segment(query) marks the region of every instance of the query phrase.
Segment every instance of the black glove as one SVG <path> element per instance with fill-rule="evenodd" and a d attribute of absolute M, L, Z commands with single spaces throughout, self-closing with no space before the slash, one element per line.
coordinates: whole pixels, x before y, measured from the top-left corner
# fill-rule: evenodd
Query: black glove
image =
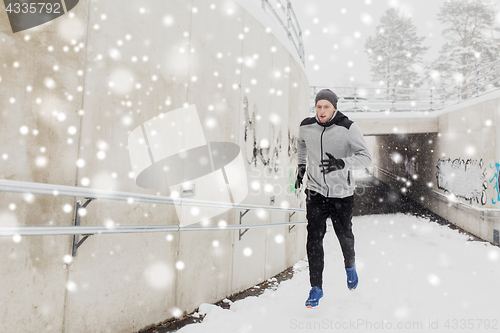
<path fill-rule="evenodd" d="M 322 167 L 322 172 L 324 173 L 328 173 L 330 172 L 339 170 L 344 169 L 345 165 L 345 162 L 341 159 L 337 159 L 332 155 L 328 153 L 325 154 L 330 158 L 321 160 L 321 164 L 320 167 Z"/>
<path fill-rule="evenodd" d="M 304 164 L 299 164 L 297 170 L 297 178 L 295 184 L 295 189 L 299 189 L 301 187 L 303 178 L 305 174 L 306 170 L 306 165 Z"/>

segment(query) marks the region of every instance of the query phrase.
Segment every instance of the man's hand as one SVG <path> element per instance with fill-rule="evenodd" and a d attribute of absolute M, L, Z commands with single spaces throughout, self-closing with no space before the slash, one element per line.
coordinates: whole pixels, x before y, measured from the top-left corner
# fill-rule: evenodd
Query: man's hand
<path fill-rule="evenodd" d="M 330 158 L 321 160 L 321 164 L 320 167 L 322 167 L 322 172 L 324 173 L 328 173 L 330 172 L 339 170 L 344 169 L 345 165 L 345 162 L 341 159 L 337 159 L 332 155 L 328 153 L 325 154 Z"/>
<path fill-rule="evenodd" d="M 295 184 L 295 189 L 299 189 L 301 187 L 304 175 L 305 175 L 306 169 L 306 165 L 304 164 L 299 164 L 297 170 L 297 178 Z"/>

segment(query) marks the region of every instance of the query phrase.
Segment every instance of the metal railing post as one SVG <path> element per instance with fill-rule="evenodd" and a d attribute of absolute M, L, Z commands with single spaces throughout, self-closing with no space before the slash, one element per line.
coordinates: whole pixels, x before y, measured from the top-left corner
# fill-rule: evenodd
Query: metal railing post
<path fill-rule="evenodd" d="M 301 58 L 304 65 L 305 65 L 305 52 L 303 42 L 302 31 L 297 23 L 298 32 L 299 46 L 299 55 Z M 293 9 L 292 8 L 292 13 L 295 15 L 293 11 Z"/>
<path fill-rule="evenodd" d="M 287 17 L 287 34 L 289 39 L 292 40 L 291 29 L 291 23 L 292 25 L 291 18 L 291 14 L 290 9 L 291 11 L 291 5 L 290 0 L 288 0 L 287 3 L 286 13 Z"/>
<path fill-rule="evenodd" d="M 239 240 L 241 241 L 242 238 L 245 233 L 248 232 L 249 229 L 248 228 L 241 231 L 241 228 L 239 231 Z M 240 212 L 240 217 L 239 222 L 240 226 L 242 224 L 242 220 L 243 216 L 249 212 L 249 209 L 246 209 L 244 213 Z"/>
<path fill-rule="evenodd" d="M 442 93 L 442 104 L 443 106 L 442 105 L 443 109 L 445 106 L 446 92 L 446 88 L 441 89 L 443 90 Z"/>
<path fill-rule="evenodd" d="M 289 217 L 288 221 L 290 224 L 291 220 L 291 217 L 297 212 L 292 212 L 294 213 L 289 213 Z M 291 230 L 296 226 L 294 225 L 290 226 L 289 225 L 288 230 L 290 234 Z"/>
<path fill-rule="evenodd" d="M 476 97 L 479 97 L 479 72 L 481 71 L 477 70 L 476 73 Z"/>
<path fill-rule="evenodd" d="M 299 43 L 299 47 L 298 52 L 304 66 L 305 66 L 305 53 L 303 40 L 302 33 L 299 22 L 298 21 L 292 6 L 291 1 L 290 2 L 290 15 L 293 16 L 294 22 L 295 22 L 294 26 L 294 30 L 297 35 L 297 38 Z"/>
<path fill-rule="evenodd" d="M 77 256 L 77 251 L 80 246 L 91 236 L 94 234 L 86 234 L 82 236 L 84 236 L 80 241 L 79 236 L 80 235 L 75 234 L 73 237 L 73 243 L 72 256 L 75 257 Z M 75 218 L 75 224 L 74 224 L 76 227 L 80 226 L 80 209 L 85 209 L 88 205 L 93 199 L 94 198 L 87 198 L 87 201 L 82 205 L 80 201 L 77 201 L 76 207 Z"/>
<path fill-rule="evenodd" d="M 393 88 L 392 91 L 393 92 L 392 95 L 392 106 L 391 111 L 395 111 L 395 88 Z"/>
<path fill-rule="evenodd" d="M 433 89 L 431 89 L 430 92 L 430 111 L 433 111 L 433 106 L 432 108 L 433 104 Z"/>
<path fill-rule="evenodd" d="M 357 110 L 357 87 L 354 87 L 354 108 L 356 112 Z"/>

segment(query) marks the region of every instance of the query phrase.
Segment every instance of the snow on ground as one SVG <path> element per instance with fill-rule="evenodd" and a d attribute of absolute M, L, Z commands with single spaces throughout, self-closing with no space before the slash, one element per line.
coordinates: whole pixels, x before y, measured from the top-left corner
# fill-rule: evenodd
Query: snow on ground
<path fill-rule="evenodd" d="M 295 266 L 297 272 L 291 280 L 282 282 L 276 291 L 267 290 L 260 297 L 250 297 L 234 302 L 229 311 L 209 304 L 201 304 L 199 312 L 207 315 L 202 323 L 188 325 L 177 332 L 184 333 L 201 332 L 205 333 L 250 332 L 387 332 L 491 332 L 500 330 L 500 314 L 498 310 L 500 271 L 500 249 L 487 243 L 468 241 L 468 236 L 423 218 L 400 214 L 353 217 L 359 285 L 355 291 L 348 291 L 340 247 L 333 231 L 330 227 L 324 242 L 325 250 L 324 295 L 317 309 L 307 309 L 304 305 L 310 288 L 306 261 L 300 261 Z"/>

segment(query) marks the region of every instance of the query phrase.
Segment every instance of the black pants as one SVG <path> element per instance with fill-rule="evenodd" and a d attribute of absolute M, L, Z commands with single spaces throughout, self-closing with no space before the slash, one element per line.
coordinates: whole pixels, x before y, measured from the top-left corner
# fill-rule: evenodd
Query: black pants
<path fill-rule="evenodd" d="M 350 196 L 345 198 L 327 198 L 314 191 L 306 190 L 306 216 L 308 221 L 307 228 L 308 233 L 307 238 L 307 253 L 309 264 L 310 285 L 322 288 L 322 279 L 324 264 L 324 260 L 323 239 L 326 232 L 326 221 L 329 216 L 331 218 L 335 232 L 340 243 L 344 258 L 344 263 L 346 268 L 353 267 L 355 262 L 354 237 L 352 230 L 352 216 L 354 201 L 354 196 Z"/>

